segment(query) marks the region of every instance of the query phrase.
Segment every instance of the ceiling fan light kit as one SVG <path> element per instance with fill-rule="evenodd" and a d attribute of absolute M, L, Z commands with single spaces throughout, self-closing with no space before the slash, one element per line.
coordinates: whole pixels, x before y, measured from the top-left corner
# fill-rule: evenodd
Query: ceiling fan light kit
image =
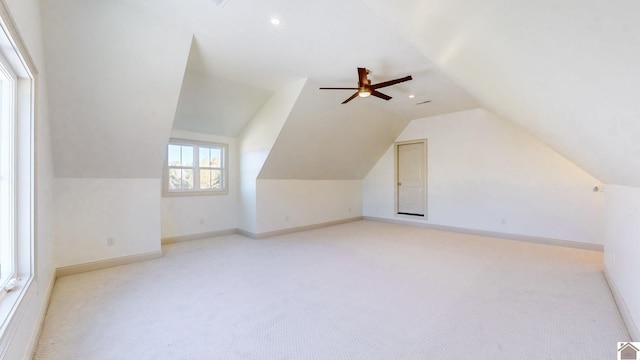
<path fill-rule="evenodd" d="M 331 87 L 321 87 L 320 90 L 357 90 L 352 96 L 345 100 L 342 104 L 345 104 L 357 97 L 367 97 L 371 95 L 389 101 L 392 97 L 377 91 L 377 89 L 394 85 L 406 81 L 413 80 L 411 76 L 395 79 L 372 85 L 370 80 L 368 78 L 369 70 L 365 68 L 358 68 L 358 73 L 359 79 L 357 88 Z"/>

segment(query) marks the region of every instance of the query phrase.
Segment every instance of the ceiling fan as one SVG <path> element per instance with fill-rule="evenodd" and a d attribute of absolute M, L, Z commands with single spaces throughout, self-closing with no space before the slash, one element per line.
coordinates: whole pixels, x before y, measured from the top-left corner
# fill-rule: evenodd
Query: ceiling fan
<path fill-rule="evenodd" d="M 405 77 L 387 81 L 372 85 L 367 76 L 370 71 L 365 68 L 358 68 L 358 73 L 359 79 L 357 88 L 331 87 L 321 87 L 320 90 L 358 90 L 352 96 L 345 100 L 342 104 L 345 104 L 352 100 L 358 96 L 365 97 L 372 95 L 385 100 L 390 100 L 392 97 L 377 91 L 377 89 L 393 85 L 413 79 L 410 75 Z"/>

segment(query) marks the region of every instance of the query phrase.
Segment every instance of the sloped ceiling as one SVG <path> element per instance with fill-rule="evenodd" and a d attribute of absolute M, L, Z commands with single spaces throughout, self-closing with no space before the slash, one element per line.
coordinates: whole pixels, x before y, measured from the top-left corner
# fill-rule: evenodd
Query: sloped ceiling
<path fill-rule="evenodd" d="M 203 61 L 199 52 L 197 41 L 194 39 L 191 49 L 173 125 L 174 129 L 234 137 L 238 135 L 271 95 L 271 91 L 253 86 L 229 80 L 223 77 L 211 75 L 199 69 L 197 65 Z"/>
<path fill-rule="evenodd" d="M 406 126 L 410 120 L 376 106 L 379 100 L 372 97 L 360 98 L 346 106 L 341 104 L 345 93 L 337 92 L 325 93 L 319 90 L 317 81 L 308 80 L 305 85 L 266 160 L 258 177 L 262 179 L 306 179 L 323 180 L 346 179 L 362 179 Z"/>
<path fill-rule="evenodd" d="M 47 59 L 48 89 L 55 176 L 78 178 L 86 177 L 105 178 L 160 178 L 166 143 L 171 129 L 192 37 L 190 32 L 175 26 L 170 26 L 131 3 L 115 1 L 52 0 L 42 2 L 42 10 L 45 54 Z"/>
<path fill-rule="evenodd" d="M 308 78 L 316 79 L 316 86 L 354 86 L 357 82 L 356 66 L 372 69 L 370 79 L 375 83 L 406 75 L 413 75 L 415 80 L 383 89 L 393 100 L 371 99 L 338 106 L 350 93 L 325 91 L 316 95 L 315 100 L 333 102 L 326 109 L 339 109 L 353 118 L 366 118 L 376 110 L 395 118 L 415 118 L 474 108 L 478 102 L 394 30 L 390 24 L 358 0 L 325 0 L 321 1 L 269 0 L 254 2 L 231 0 L 222 8 L 209 0 L 49 0 L 42 3 L 51 110 L 55 176 L 61 177 L 160 177 L 165 143 L 171 128 L 229 136 L 239 136 L 251 118 L 274 92 L 293 81 Z M 300 118 L 305 111 L 313 119 L 336 117 L 322 106 L 297 106 Z M 289 149 L 295 138 L 305 137 L 309 127 L 298 127 L 299 134 L 291 131 L 292 127 L 279 138 L 282 149 Z M 310 176 L 306 167 L 298 171 L 303 175 L 282 172 L 279 164 L 264 171 L 264 176 Z M 324 142 L 334 144 L 336 149 L 347 149 L 351 144 L 336 141 L 351 141 L 323 131 Z M 335 123 L 334 133 L 353 133 L 347 122 Z M 334 176 L 350 178 L 363 171 L 345 167 L 344 174 Z M 372 121 L 366 127 L 382 126 L 378 131 L 387 131 L 386 125 Z M 282 23 L 275 28 L 268 20 L 276 15 Z M 374 109 L 365 109 L 362 104 L 376 103 Z M 415 105 L 423 100 L 431 100 L 429 104 Z"/>
<path fill-rule="evenodd" d="M 371 69 L 370 79 L 374 83 L 412 74 L 415 80 L 384 89 L 393 99 L 387 102 L 379 99 L 381 107 L 405 117 L 422 117 L 475 108 L 479 104 L 453 81 L 444 74 L 407 41 L 394 31 L 390 24 L 358 0 L 325 0 L 321 1 L 275 0 L 253 1 L 231 0 L 223 7 L 216 6 L 214 1 L 206 0 L 128 0 L 137 4 L 150 14 L 177 24 L 186 24 L 194 34 L 195 45 L 190 56 L 175 126 L 193 131 L 213 132 L 224 131 L 227 136 L 238 136 L 231 133 L 244 118 L 267 101 L 256 94 L 262 91 L 273 92 L 293 81 L 305 78 L 315 79 L 323 86 L 352 87 L 357 84 L 357 66 Z M 279 26 L 273 26 L 269 21 L 273 16 L 282 20 Z M 416 102 L 431 100 L 428 104 L 417 106 Z M 340 102 L 351 94 L 343 93 Z M 245 94 L 238 96 L 245 89 Z"/>
<path fill-rule="evenodd" d="M 188 65 L 184 91 L 218 93 L 217 82 L 239 92 L 246 87 L 271 92 L 294 79 L 309 77 L 321 86 L 354 86 L 356 66 L 372 68 L 372 82 L 412 74 L 416 80 L 388 89 L 394 100 L 375 105 L 405 119 L 468 109 L 479 104 L 515 122 L 602 181 L 640 187 L 640 102 L 636 100 L 640 73 L 640 49 L 636 44 L 640 36 L 640 3 L 624 0 L 612 4 L 593 0 L 578 1 L 410 0 L 395 2 L 380 0 L 328 0 L 322 1 L 268 0 L 257 2 L 231 0 L 222 8 L 207 0 L 115 0 L 111 1 L 51 0 L 42 2 L 56 177 L 158 177 L 164 146 L 175 112 L 192 35 L 197 40 L 199 57 Z M 304 128 L 293 131 L 285 127 L 263 176 L 303 177 L 308 175 L 286 174 L 276 162 L 284 162 Z M 194 103 L 180 109 L 179 127 L 204 115 L 197 109 L 225 109 L 215 105 L 202 106 L 206 99 L 193 99 Z M 342 101 L 349 94 L 326 91 L 316 95 L 315 101 Z M 237 132 L 240 127 L 221 123 L 205 132 Z M 339 108 L 348 113 L 366 102 L 354 102 Z M 242 112 L 249 113 L 260 106 L 260 95 Z M 281 25 L 273 28 L 268 19 L 273 16 L 281 17 Z M 439 100 L 419 108 L 414 102 L 431 99 Z M 334 131 L 339 134 L 347 124 L 336 122 Z M 309 116 L 330 118 L 331 109 L 326 112 Z M 334 135 L 327 132 L 324 141 L 329 143 Z M 233 114 L 225 113 L 224 119 L 235 119 Z M 366 111 L 352 116 L 366 118 Z M 409 100 L 408 93 L 415 93 L 416 98 Z"/>
<path fill-rule="evenodd" d="M 625 185 L 640 186 L 640 105 L 637 88 L 640 81 L 640 49 L 637 45 L 640 34 L 640 2 L 627 0 L 612 3 L 593 0 L 577 1 L 532 1 L 412 0 L 394 2 L 382 0 L 363 0 L 385 18 L 395 21 L 396 26 L 423 54 L 488 108 L 514 121 L 559 152 L 604 182 Z"/>

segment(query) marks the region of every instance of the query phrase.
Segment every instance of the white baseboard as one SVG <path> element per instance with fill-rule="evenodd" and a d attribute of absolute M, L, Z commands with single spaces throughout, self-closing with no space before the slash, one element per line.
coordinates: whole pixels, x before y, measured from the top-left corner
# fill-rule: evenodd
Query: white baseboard
<path fill-rule="evenodd" d="M 265 232 L 259 233 L 254 233 L 239 229 L 237 231 L 238 234 L 254 239 L 261 239 L 293 233 L 321 228 L 331 226 L 343 224 L 351 222 L 358 221 L 362 220 L 362 217 L 354 217 L 350 218 L 327 222 L 295 227 L 288 228 Z"/>
<path fill-rule="evenodd" d="M 151 252 L 127 256 L 103 260 L 81 264 L 62 267 L 56 269 L 56 277 L 71 275 L 91 271 L 99 270 L 112 267 L 150 260 L 161 258 L 163 255 L 161 250 Z"/>
<path fill-rule="evenodd" d="M 54 271 L 51 277 L 45 294 L 38 314 L 36 323 L 37 325 L 33 330 L 32 334 L 30 338 L 28 346 L 25 353 L 24 360 L 28 360 L 32 359 L 35 352 L 38 341 L 44 324 L 45 318 L 48 308 L 56 279 L 56 275 Z"/>
<path fill-rule="evenodd" d="M 303 226 L 296 227 L 261 233 L 254 233 L 239 229 L 230 229 L 170 237 L 162 238 L 161 242 L 163 245 L 180 242 L 209 238 L 234 234 L 239 234 L 254 239 L 261 239 L 274 236 L 315 229 L 330 226 L 342 224 L 355 221 L 362 220 L 362 217 L 351 218 Z M 143 261 L 155 259 L 162 257 L 162 251 L 146 253 L 128 256 L 62 267 L 56 269 L 56 277 L 71 275 L 91 271 Z"/>
<path fill-rule="evenodd" d="M 610 274 L 608 270 L 605 265 L 603 272 L 605 278 L 608 284 L 621 316 L 625 324 L 630 336 L 633 341 L 640 341 L 640 332 L 637 324 L 634 320 L 631 313 L 618 288 Z"/>
<path fill-rule="evenodd" d="M 251 232 L 241 229 L 236 229 L 236 233 L 243 236 L 253 239 L 256 239 L 258 234 Z"/>
<path fill-rule="evenodd" d="M 425 223 L 402 220 L 365 216 L 362 219 L 366 220 L 382 222 L 394 224 L 405 225 L 437 230 L 449 231 L 453 232 L 492 237 L 543 244 L 590 250 L 604 252 L 604 246 L 600 244 L 588 243 L 533 236 L 517 234 L 505 233 L 475 229 L 470 229 Z"/>
<path fill-rule="evenodd" d="M 238 233 L 238 229 L 226 229 L 228 230 L 223 230 L 192 234 L 169 237 L 162 238 L 161 241 L 162 245 L 180 242 L 187 241 L 203 239 L 234 234 Z"/>

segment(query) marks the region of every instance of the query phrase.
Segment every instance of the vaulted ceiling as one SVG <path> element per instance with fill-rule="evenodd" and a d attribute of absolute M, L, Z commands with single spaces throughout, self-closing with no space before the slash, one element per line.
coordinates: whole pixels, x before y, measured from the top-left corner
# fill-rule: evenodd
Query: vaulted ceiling
<path fill-rule="evenodd" d="M 542 0 L 534 2 L 522 0 L 503 1 L 499 0 L 476 1 L 470 0 L 410 0 L 395 2 L 380 0 L 363 0 L 369 7 L 394 23 L 407 39 L 446 74 L 461 85 L 487 108 L 517 123 L 572 161 L 606 183 L 640 186 L 640 108 L 638 85 L 640 81 L 640 48 L 636 45 L 640 36 L 640 2 L 628 0 L 605 2 L 595 0 L 573 1 Z"/>
<path fill-rule="evenodd" d="M 371 96 L 345 106 L 340 104 L 345 94 L 339 93 L 322 94 L 316 82 L 309 80 L 305 84 L 259 174 L 260 179 L 317 179 L 321 180 L 344 179 L 363 179 L 409 122 L 409 118 L 404 118 L 390 111 L 378 108 L 371 104 L 379 100 Z"/>
<path fill-rule="evenodd" d="M 42 0 L 43 13 L 56 176 L 77 177 L 156 177 L 162 158 L 162 147 L 172 127 L 236 137 L 275 90 L 296 79 L 307 78 L 317 86 L 355 86 L 357 66 L 370 68 L 373 83 L 411 74 L 414 80 L 384 90 L 394 98 L 387 102 L 376 98 L 356 99 L 350 104 L 327 108 L 317 105 L 345 99 L 351 93 L 304 90 L 267 161 L 262 177 L 296 176 L 272 171 L 291 159 L 285 156 L 310 129 L 342 108 L 359 126 L 376 128 L 365 141 L 393 141 L 376 135 L 390 125 L 383 121 L 363 122 L 371 111 L 399 118 L 398 124 L 417 118 L 483 106 L 510 119 L 604 182 L 640 186 L 640 144 L 640 102 L 636 101 L 636 84 L 640 78 L 640 52 L 635 44 L 640 36 L 640 4 L 627 0 L 612 4 L 591 0 L 560 2 L 442 0 L 334 0 L 312 1 L 280 0 L 230 0 L 222 7 L 209 0 Z M 336 144 L 348 149 L 354 124 L 335 121 L 323 131 L 316 132 L 318 143 Z M 272 16 L 281 19 L 278 27 L 269 23 Z M 342 169 L 344 179 L 356 176 Z M 415 104 L 428 99 L 429 104 Z"/>
<path fill-rule="evenodd" d="M 228 130 L 223 135 L 236 136 L 251 117 L 266 100 L 257 93 L 260 89 L 271 92 L 297 78 L 311 78 L 321 86 L 354 87 L 358 82 L 357 66 L 371 69 L 370 79 L 375 83 L 411 74 L 414 80 L 383 90 L 394 100 L 370 102 L 370 106 L 390 111 L 406 118 L 415 118 L 475 108 L 479 104 L 397 33 L 383 18 L 378 16 L 359 0 L 334 0 L 310 2 L 287 0 L 253 1 L 231 0 L 222 8 L 207 0 L 190 0 L 176 8 L 165 7 L 164 11 L 189 23 L 194 39 L 175 125 L 180 128 L 207 132 Z M 156 4 L 142 1 L 147 5 L 154 5 L 149 11 L 162 12 Z M 342 92 L 338 103 L 350 96 L 352 92 Z M 270 23 L 271 18 L 278 18 L 281 23 L 275 26 Z M 195 109 L 206 110 L 210 115 L 199 113 Z M 432 101 L 424 105 L 415 105 L 426 100 Z M 319 94 L 327 99 L 333 94 Z M 194 128 L 199 123 L 200 129 Z"/>

